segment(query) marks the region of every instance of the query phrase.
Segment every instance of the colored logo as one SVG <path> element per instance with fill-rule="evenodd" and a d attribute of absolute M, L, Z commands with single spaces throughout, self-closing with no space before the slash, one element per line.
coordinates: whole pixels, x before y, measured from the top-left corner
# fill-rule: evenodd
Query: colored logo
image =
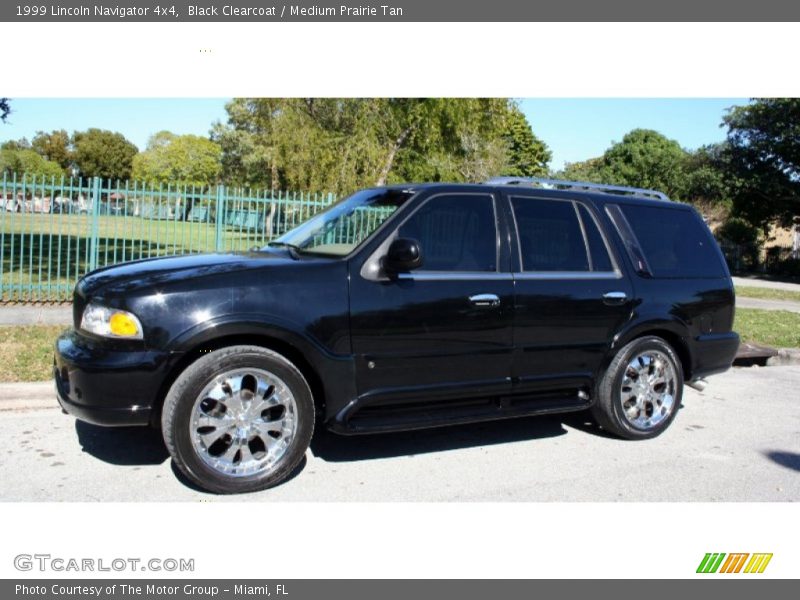
<path fill-rule="evenodd" d="M 722 553 L 706 553 L 695 572 L 700 573 L 763 573 L 770 561 L 773 555 L 772 553 L 732 553 L 728 554 Z"/>

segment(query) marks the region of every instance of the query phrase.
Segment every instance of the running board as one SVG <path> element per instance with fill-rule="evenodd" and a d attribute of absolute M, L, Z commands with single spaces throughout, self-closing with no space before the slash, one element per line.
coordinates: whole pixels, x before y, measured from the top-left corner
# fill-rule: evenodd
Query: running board
<path fill-rule="evenodd" d="M 519 417 L 580 411 L 591 407 L 591 400 L 585 391 L 571 390 L 567 392 L 549 392 L 545 395 L 520 395 L 440 401 L 422 401 L 398 403 L 363 404 L 356 400 L 346 407 L 328 424 L 328 428 L 335 433 L 347 435 L 413 430 Z"/>

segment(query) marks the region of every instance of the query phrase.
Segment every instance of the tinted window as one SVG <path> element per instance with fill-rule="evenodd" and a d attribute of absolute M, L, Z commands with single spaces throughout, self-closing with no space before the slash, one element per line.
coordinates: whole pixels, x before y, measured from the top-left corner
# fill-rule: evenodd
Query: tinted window
<path fill-rule="evenodd" d="M 559 201 L 525 197 L 511 197 L 519 238 L 523 271 L 589 271 L 589 265 L 584 238 L 573 203 L 568 201 Z"/>
<path fill-rule="evenodd" d="M 494 209 L 491 195 L 445 195 L 430 199 L 399 228 L 399 236 L 418 240 L 422 251 L 424 265 L 418 270 L 425 271 L 496 271 L 497 241 Z"/>
<path fill-rule="evenodd" d="M 724 272 L 715 242 L 707 228 L 693 211 L 657 207 L 626 205 L 621 205 L 622 210 L 642 248 L 653 277 L 716 277 L 723 276 Z"/>
<path fill-rule="evenodd" d="M 579 211 L 586 235 L 589 248 L 593 271 L 609 272 L 614 270 L 608 251 L 596 222 L 585 206 L 579 204 Z"/>
<path fill-rule="evenodd" d="M 395 189 L 386 190 L 365 190 L 358 192 L 323 211 L 268 244 L 272 246 L 292 245 L 300 252 L 343 256 L 351 252 L 366 239 L 387 219 L 399 208 L 412 197 L 413 193 Z"/>

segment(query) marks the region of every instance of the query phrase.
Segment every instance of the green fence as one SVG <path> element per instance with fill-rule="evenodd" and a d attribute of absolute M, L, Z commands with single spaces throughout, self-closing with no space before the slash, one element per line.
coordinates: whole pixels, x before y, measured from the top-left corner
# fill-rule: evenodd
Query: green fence
<path fill-rule="evenodd" d="M 85 273 L 99 267 L 137 259 L 186 253 L 245 250 L 260 246 L 302 222 L 335 200 L 333 194 L 315 194 L 196 186 L 150 186 L 136 182 L 115 182 L 98 179 L 52 179 L 4 176 L 0 193 L 0 299 L 5 302 L 40 302 L 69 300 L 76 280 Z"/>

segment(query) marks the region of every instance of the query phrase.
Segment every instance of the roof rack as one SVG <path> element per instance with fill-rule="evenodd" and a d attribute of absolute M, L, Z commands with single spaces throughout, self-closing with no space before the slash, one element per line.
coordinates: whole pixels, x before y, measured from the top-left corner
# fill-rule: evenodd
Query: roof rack
<path fill-rule="evenodd" d="M 626 194 L 638 197 L 670 201 L 669 197 L 661 191 L 623 186 L 609 185 L 589 182 L 561 180 L 557 179 L 517 177 L 504 176 L 496 177 L 483 182 L 488 185 L 537 185 L 548 189 L 557 188 L 579 189 L 607 193 L 613 193 Z"/>

